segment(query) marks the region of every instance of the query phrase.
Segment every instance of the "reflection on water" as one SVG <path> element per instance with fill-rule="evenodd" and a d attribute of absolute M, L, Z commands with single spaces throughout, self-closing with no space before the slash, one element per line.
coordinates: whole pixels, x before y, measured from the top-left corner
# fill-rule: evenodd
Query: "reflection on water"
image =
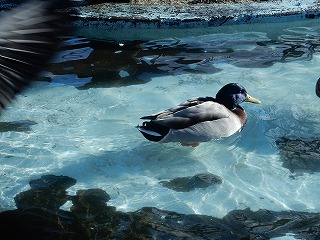
<path fill-rule="evenodd" d="M 255 32 L 228 34 L 222 34 L 210 35 L 149 41 L 145 42 L 139 41 L 127 41 L 123 43 L 111 41 L 88 40 L 84 38 L 72 38 L 66 41 L 64 51 L 60 53 L 49 69 L 54 75 L 64 75 L 68 76 L 76 74 L 78 85 L 74 80 L 74 85 L 80 89 L 87 89 L 91 87 L 102 87 L 123 86 L 133 84 L 142 84 L 156 76 L 196 73 L 214 74 L 221 71 L 219 64 L 228 63 L 238 67 L 249 68 L 263 68 L 272 66 L 275 62 L 284 62 L 310 60 L 315 52 L 319 52 L 320 36 L 318 29 L 295 28 L 287 30 L 286 34 L 281 35 L 274 39 L 270 39 L 265 33 Z"/>
<path fill-rule="evenodd" d="M 149 41 L 128 41 L 122 42 L 93 40 L 77 36 L 66 39 L 64 48 L 58 55 L 40 81 L 33 85 L 31 89 L 18 97 L 16 102 L 3 113 L 1 122 L 8 123 L 23 119 L 18 125 L 4 125 L 0 138 L 0 150 L 3 157 L 0 163 L 0 207 L 2 211 L 19 207 L 13 214 L 21 214 L 20 209 L 25 206 L 24 198 L 29 196 L 35 209 L 24 210 L 23 214 L 54 219 L 60 219 L 63 226 L 73 231 L 82 223 L 79 232 L 85 231 L 82 226 L 88 227 L 90 234 L 133 234 L 144 228 L 143 237 L 177 238 L 182 234 L 195 238 L 197 232 L 204 238 L 215 236 L 235 237 L 246 239 L 252 237 L 269 238 L 292 233 L 308 239 L 310 228 L 319 226 L 318 213 L 320 209 L 318 184 L 320 180 L 319 167 L 319 99 L 314 92 L 320 69 L 319 38 L 319 23 L 310 23 L 309 27 L 281 29 L 280 33 L 269 34 L 259 29 L 180 38 L 156 39 Z M 135 128 L 140 116 L 172 106 L 192 97 L 213 95 L 227 82 L 239 82 L 263 103 L 258 107 L 243 103 L 248 115 L 248 121 L 243 131 L 227 139 L 202 144 L 196 148 L 185 148 L 175 144 L 158 144 L 146 142 Z M 49 197 L 44 199 L 42 190 L 29 183 L 31 179 L 36 179 L 45 174 L 70 176 L 78 182 L 68 182 L 60 192 L 54 188 L 44 192 L 49 196 L 62 198 L 58 201 L 51 203 Z M 92 198 L 101 209 L 86 208 L 87 200 Z M 51 229 L 60 231 L 62 226 L 54 224 Z M 103 216 L 95 214 L 103 210 Z M 48 208 L 41 211 L 38 207 Z M 262 227 L 265 234 L 261 237 Z M 31 192 L 24 193 L 31 187 Z M 115 226 L 120 228 L 109 230 Z"/>
<path fill-rule="evenodd" d="M 76 74 L 76 78 L 81 82 L 80 86 L 75 83 L 75 85 L 81 89 L 87 89 L 93 87 L 105 87 L 120 86 L 138 83 L 142 83 L 146 80 L 141 75 L 146 72 L 145 65 L 137 64 L 137 60 L 135 56 L 140 50 L 140 46 L 138 42 L 129 42 L 123 45 L 115 42 L 87 40 L 82 38 L 70 38 L 64 47 L 64 51 L 60 53 L 58 57 L 49 68 L 49 72 L 55 75 L 74 75 L 73 80 L 75 80 L 74 74 Z"/>

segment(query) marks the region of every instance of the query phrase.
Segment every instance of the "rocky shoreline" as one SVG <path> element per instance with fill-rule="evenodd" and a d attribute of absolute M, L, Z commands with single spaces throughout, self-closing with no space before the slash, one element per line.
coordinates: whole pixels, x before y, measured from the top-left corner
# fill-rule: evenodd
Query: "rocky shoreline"
<path fill-rule="evenodd" d="M 271 0 L 108 0 L 102 0 L 98 1 L 94 1 L 94 2 L 109 3 L 122 3 L 141 4 L 206 4 L 225 3 L 241 3 L 258 2 L 262 2 L 273 1 Z M 93 2 L 91 1 L 86 1 L 89 2 Z"/>
<path fill-rule="evenodd" d="M 119 35 L 125 30 L 144 30 L 175 29 L 216 28 L 222 26 L 228 26 L 261 23 L 278 23 L 299 21 L 309 19 L 316 19 L 320 18 L 320 5 L 318 1 L 314 0 L 251 0 L 153 0 L 149 1 L 143 0 L 114 0 L 110 1 L 102 0 L 90 0 L 84 1 L 74 0 L 72 3 L 73 7 L 63 10 L 73 17 L 69 24 L 75 26 L 77 34 L 89 38 L 112 40 L 112 36 Z M 11 1 L 13 0 L 2 0 L 0 3 L 0 10 L 8 10 L 26 0 Z M 125 36 L 129 36 L 133 34 L 137 36 L 144 33 L 126 33 Z"/>
<path fill-rule="evenodd" d="M 202 1 L 196 4 L 182 4 L 186 1 L 174 1 L 178 4 L 173 4 L 173 1 L 164 1 L 148 2 L 148 4 L 143 4 L 139 1 L 140 4 L 120 3 L 104 3 L 82 6 L 78 6 L 66 11 L 73 16 L 73 20 L 70 24 L 76 27 L 77 34 L 88 38 L 113 40 L 117 37 L 121 40 L 132 39 L 138 36 L 145 39 L 153 33 L 136 32 L 142 30 L 157 30 L 158 37 L 174 36 L 173 32 L 169 34 L 165 32 L 161 33 L 158 30 L 166 31 L 171 30 L 183 31 L 186 29 L 216 29 L 220 27 L 224 27 L 253 24 L 294 22 L 303 20 L 320 18 L 320 5 L 317 1 L 309 0 L 301 1 L 281 0 L 275 1 L 232 1 L 222 2 L 210 1 L 210 4 L 206 4 Z"/>

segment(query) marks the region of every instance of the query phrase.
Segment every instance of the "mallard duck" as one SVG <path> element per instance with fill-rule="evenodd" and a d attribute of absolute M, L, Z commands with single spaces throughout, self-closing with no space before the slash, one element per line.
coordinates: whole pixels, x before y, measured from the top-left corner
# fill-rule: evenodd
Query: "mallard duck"
<path fill-rule="evenodd" d="M 142 126 L 136 126 L 145 138 L 151 141 L 163 143 L 170 142 L 179 142 L 183 145 L 188 146 L 197 146 L 201 142 L 228 137 L 241 130 L 247 121 L 247 116 L 245 110 L 239 105 L 243 102 L 260 103 L 258 99 L 251 97 L 247 92 L 244 87 L 236 83 L 229 83 L 221 88 L 217 93 L 215 98 L 211 97 L 199 97 L 190 99 L 182 103 L 177 106 L 152 115 L 141 117 L 141 119 L 151 120 L 143 122 Z"/>
<path fill-rule="evenodd" d="M 44 1 L 38 1 L 34 0 L 25 3 L 7 12 L 1 13 L 0 18 L 0 110 L 4 108 L 11 102 L 15 95 L 21 91 L 25 87 L 43 71 L 54 55 L 62 42 L 61 36 L 66 34 L 66 29 L 63 25 L 66 21 L 66 15 L 53 11 L 58 7 L 65 6 L 69 1 L 64 0 Z"/>

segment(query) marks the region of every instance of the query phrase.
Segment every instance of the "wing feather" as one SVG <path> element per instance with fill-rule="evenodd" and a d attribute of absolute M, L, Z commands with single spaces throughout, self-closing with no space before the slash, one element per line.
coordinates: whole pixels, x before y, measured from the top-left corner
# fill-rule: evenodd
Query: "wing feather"
<path fill-rule="evenodd" d="M 219 120 L 217 119 L 228 118 L 231 112 L 227 108 L 220 104 L 212 101 L 207 101 L 202 103 L 192 106 L 187 107 L 175 112 L 169 113 L 165 115 L 164 114 L 160 115 L 153 121 L 164 126 L 175 129 L 183 129 L 201 122 Z"/>
<path fill-rule="evenodd" d="M 148 120 L 162 119 L 179 111 L 186 109 L 190 107 L 195 106 L 207 101 L 214 101 L 215 99 L 211 97 L 194 97 L 196 98 L 192 98 L 176 106 L 160 112 L 150 115 L 139 118 L 142 119 L 150 119 Z"/>
<path fill-rule="evenodd" d="M 62 4 L 63 0 L 49 1 L 40 1 L 34 0 L 26 3 L 8 12 L 2 13 L 0 17 L 0 105 L 0 109 L 5 108 L 17 94 L 33 80 L 35 79 L 51 60 L 61 43 L 61 38 L 65 33 L 66 28 L 63 24 L 67 21 L 66 17 L 54 11 L 54 9 Z"/>

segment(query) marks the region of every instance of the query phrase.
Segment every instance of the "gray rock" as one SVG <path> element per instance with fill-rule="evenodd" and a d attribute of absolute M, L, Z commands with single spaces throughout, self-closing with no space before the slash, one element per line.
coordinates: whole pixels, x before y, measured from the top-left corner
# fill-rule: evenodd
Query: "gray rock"
<path fill-rule="evenodd" d="M 293 173 L 300 173 L 307 172 L 309 173 L 320 172 L 320 140 L 311 140 L 297 139 L 293 139 L 282 137 L 277 140 L 276 143 L 279 148 L 280 152 L 281 161 L 284 162 L 282 166 L 288 169 Z"/>
<path fill-rule="evenodd" d="M 193 190 L 197 188 L 206 188 L 213 185 L 220 184 L 222 183 L 222 179 L 220 177 L 213 174 L 207 173 L 203 173 L 205 174 L 198 174 L 194 176 L 190 177 L 182 177 L 173 179 L 169 181 L 161 181 L 160 184 L 170 189 L 181 192 L 188 192 Z"/>

